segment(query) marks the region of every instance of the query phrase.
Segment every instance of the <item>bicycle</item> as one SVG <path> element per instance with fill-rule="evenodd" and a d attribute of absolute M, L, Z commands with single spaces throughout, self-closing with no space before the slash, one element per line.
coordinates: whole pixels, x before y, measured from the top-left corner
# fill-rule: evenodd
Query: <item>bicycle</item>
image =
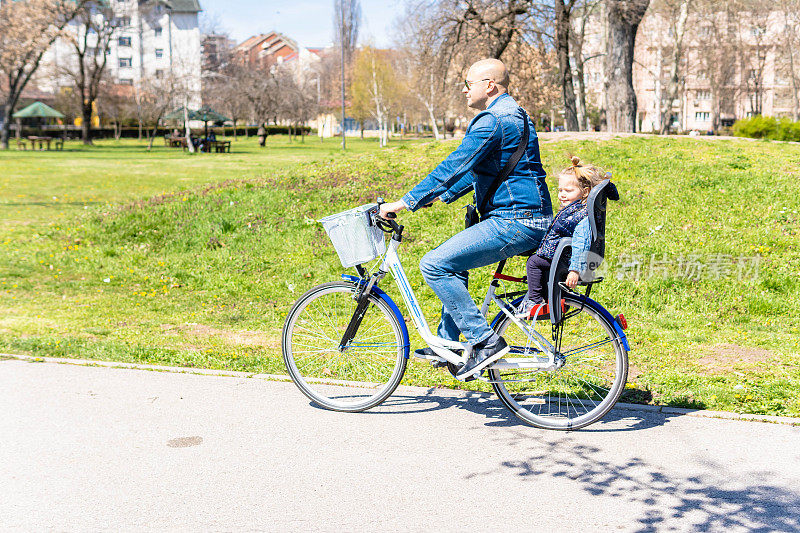
<path fill-rule="evenodd" d="M 402 313 L 394 301 L 378 286 L 387 273 L 391 272 L 416 330 L 435 355 L 428 358 L 434 366 L 446 367 L 454 376 L 470 354 L 470 345 L 440 338 L 432 334 L 398 256 L 404 228 L 396 220 L 378 217 L 378 205 L 371 204 L 322 219 L 344 266 L 354 266 L 359 276 L 343 275 L 342 280 L 320 284 L 302 295 L 289 311 L 282 333 L 283 358 L 292 381 L 310 399 L 326 409 L 356 413 L 377 406 L 392 394 L 402 380 L 410 353 L 409 333 Z M 565 430 L 582 428 L 600 419 L 613 407 L 624 389 L 627 375 L 629 346 L 624 329 L 628 326 L 623 315 L 614 316 L 589 296 L 592 286 L 603 279 L 593 275 L 600 265 L 605 247 L 605 200 L 619 197 L 608 179 L 593 189 L 587 201 L 592 232 L 589 266 L 580 285 L 586 287 L 586 293 L 575 292 L 559 281 L 566 274 L 568 239 L 563 239 L 556 251 L 548 285 L 549 316 L 526 320 L 514 316 L 526 290 L 500 292 L 503 281 L 525 283 L 525 279 L 502 274 L 506 261 L 499 262 L 480 310 L 485 317 L 494 303 L 499 309 L 490 326 L 505 338 L 512 350 L 503 358 L 486 368 L 478 379 L 490 383 L 503 404 L 525 423 L 539 428 Z M 375 272 L 368 272 L 362 265 L 378 257 L 382 258 Z M 392 235 L 387 247 L 384 234 Z"/>

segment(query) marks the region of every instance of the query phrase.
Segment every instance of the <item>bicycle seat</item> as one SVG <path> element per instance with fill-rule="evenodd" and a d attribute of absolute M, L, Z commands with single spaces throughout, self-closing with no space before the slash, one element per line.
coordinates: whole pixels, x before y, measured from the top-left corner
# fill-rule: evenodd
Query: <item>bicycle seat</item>
<path fill-rule="evenodd" d="M 603 262 L 605 249 L 606 206 L 609 199 L 615 201 L 619 200 L 619 194 L 615 185 L 610 181 L 612 173 L 608 172 L 605 179 L 592 189 L 587 199 L 587 209 L 591 232 L 590 248 L 585 257 L 586 269 L 580 273 L 581 280 L 590 281 L 595 280 L 595 272 Z M 568 272 L 571 253 L 571 238 L 562 238 L 557 247 L 552 260 L 548 284 L 548 302 L 556 302 L 561 300 L 561 289 L 558 283 L 564 280 Z M 556 324 L 560 321 L 562 313 L 560 306 L 549 306 L 552 310 L 550 318 L 552 323 Z"/>

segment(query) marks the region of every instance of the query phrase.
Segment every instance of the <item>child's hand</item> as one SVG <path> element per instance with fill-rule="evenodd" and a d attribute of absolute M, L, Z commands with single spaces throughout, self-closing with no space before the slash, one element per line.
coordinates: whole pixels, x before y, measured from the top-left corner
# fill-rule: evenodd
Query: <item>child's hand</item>
<path fill-rule="evenodd" d="M 576 271 L 570 271 L 566 279 L 566 284 L 571 290 L 577 286 L 579 279 L 579 273 Z"/>

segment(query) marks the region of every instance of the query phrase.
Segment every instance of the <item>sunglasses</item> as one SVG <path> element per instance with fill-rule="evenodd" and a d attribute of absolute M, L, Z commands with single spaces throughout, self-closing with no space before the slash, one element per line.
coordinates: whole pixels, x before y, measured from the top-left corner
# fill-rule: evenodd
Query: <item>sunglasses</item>
<path fill-rule="evenodd" d="M 486 78 L 488 79 L 476 80 L 474 81 L 464 80 L 464 84 L 467 90 L 470 90 L 472 85 L 483 81 L 494 81 L 491 79 Z"/>

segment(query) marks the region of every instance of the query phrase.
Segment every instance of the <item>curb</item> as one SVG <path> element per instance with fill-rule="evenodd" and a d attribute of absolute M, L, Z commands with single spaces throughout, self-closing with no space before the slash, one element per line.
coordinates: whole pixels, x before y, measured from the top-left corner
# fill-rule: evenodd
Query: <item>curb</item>
<path fill-rule="evenodd" d="M 290 382 L 291 378 L 287 375 L 263 374 L 248 372 L 154 365 L 96 360 L 33 356 L 16 354 L 0 353 L 0 357 L 32 362 L 40 362 L 127 369 L 156 371 L 211 376 L 248 378 L 262 379 L 272 381 Z M 681 408 L 666 406 L 633 404 L 617 402 L 612 410 L 620 410 L 661 413 L 667 416 L 681 416 L 779 424 L 795 426 L 800 426 L 800 418 L 768 415 L 759 415 L 720 411 Z M 490 399 L 494 394 L 484 392 L 455 389 L 401 385 L 397 391 L 437 393 L 447 396 L 466 396 Z"/>

